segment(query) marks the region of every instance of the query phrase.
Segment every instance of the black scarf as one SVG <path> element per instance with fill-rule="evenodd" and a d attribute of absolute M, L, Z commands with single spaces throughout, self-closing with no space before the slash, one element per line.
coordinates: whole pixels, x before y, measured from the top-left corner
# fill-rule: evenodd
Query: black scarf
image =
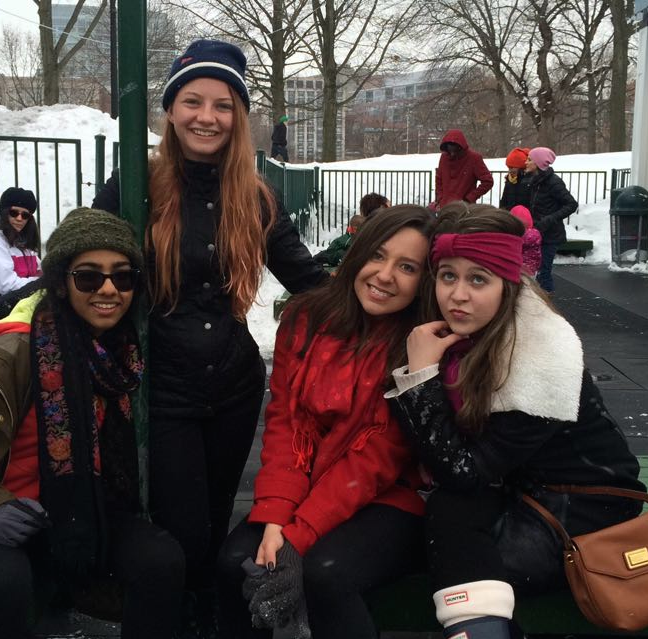
<path fill-rule="evenodd" d="M 40 498 L 54 525 L 49 531 L 51 552 L 56 567 L 67 577 L 83 581 L 93 570 L 105 570 L 108 542 L 107 537 L 106 512 L 110 509 L 138 511 L 138 471 L 135 432 L 128 394 L 139 386 L 143 367 L 134 330 L 127 320 L 98 339 L 91 336 L 87 326 L 65 302 L 53 306 L 45 299 L 35 310 L 31 331 L 31 371 L 37 417 L 40 476 Z"/>

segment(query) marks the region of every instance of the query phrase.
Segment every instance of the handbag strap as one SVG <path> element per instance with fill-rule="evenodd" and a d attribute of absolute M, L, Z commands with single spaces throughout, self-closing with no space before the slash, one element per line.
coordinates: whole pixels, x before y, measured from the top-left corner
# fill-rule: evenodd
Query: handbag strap
<path fill-rule="evenodd" d="M 607 486 L 583 486 L 575 485 L 562 484 L 558 485 L 546 485 L 544 487 L 552 491 L 562 493 L 575 493 L 601 495 L 610 495 L 639 500 L 648 503 L 648 493 L 629 489 L 618 488 Z"/>
<path fill-rule="evenodd" d="M 574 550 L 574 545 L 570 536 L 562 525 L 558 520 L 551 512 L 538 502 L 527 494 L 522 494 L 522 500 L 528 505 L 538 512 L 556 531 L 561 537 L 566 550 Z"/>
<path fill-rule="evenodd" d="M 604 486 L 583 486 L 563 484 L 559 485 L 546 485 L 545 488 L 552 491 L 562 493 L 571 493 L 601 495 L 611 495 L 644 501 L 648 504 L 648 493 L 627 489 Z M 540 514 L 556 531 L 562 539 L 566 550 L 574 550 L 574 545 L 570 536 L 562 525 L 552 513 L 538 502 L 527 494 L 522 494 L 522 500 Z"/>

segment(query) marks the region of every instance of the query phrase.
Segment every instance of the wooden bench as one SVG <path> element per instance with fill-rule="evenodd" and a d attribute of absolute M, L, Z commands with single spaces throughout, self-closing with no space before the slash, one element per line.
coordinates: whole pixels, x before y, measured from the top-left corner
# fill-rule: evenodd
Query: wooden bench
<path fill-rule="evenodd" d="M 441 628 L 436 620 L 432 600 L 432 592 L 427 574 L 406 576 L 394 584 L 372 591 L 366 598 L 379 631 L 420 632 L 441 632 Z M 595 626 L 585 619 L 575 603 L 569 589 L 558 592 L 545 594 L 533 597 L 523 598 L 516 602 L 514 618 L 527 637 L 536 637 L 548 635 L 561 637 L 620 636 L 648 636 L 648 629 L 630 634 L 612 631 Z M 640 479 L 648 485 L 648 456 L 640 456 Z"/>
<path fill-rule="evenodd" d="M 563 255 L 575 255 L 579 257 L 586 257 L 587 252 L 593 250 L 593 241 L 591 240 L 574 239 L 570 240 L 568 239 L 566 242 L 558 246 L 557 253 Z"/>

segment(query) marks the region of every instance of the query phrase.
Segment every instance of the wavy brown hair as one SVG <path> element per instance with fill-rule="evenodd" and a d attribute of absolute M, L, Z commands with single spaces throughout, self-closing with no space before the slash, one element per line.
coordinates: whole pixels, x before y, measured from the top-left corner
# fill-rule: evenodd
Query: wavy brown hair
<path fill-rule="evenodd" d="M 316 333 L 326 334 L 351 344 L 349 351 L 351 356 L 373 346 L 387 342 L 388 353 L 386 371 L 390 371 L 406 362 L 406 337 L 415 326 L 432 319 L 432 286 L 431 271 L 426 260 L 422 273 L 417 296 L 409 306 L 384 318 L 371 317 L 365 313 L 355 293 L 354 282 L 359 272 L 385 242 L 402 229 L 414 228 L 429 240 L 432 236 L 436 222 L 428 209 L 413 205 L 401 205 L 379 211 L 360 227 L 335 276 L 330 278 L 322 286 L 295 296 L 290 301 L 285 312 L 293 327 L 297 316 L 303 309 L 308 315 L 306 339 L 301 351 L 302 357 Z"/>
<path fill-rule="evenodd" d="M 248 115 L 240 96 L 229 89 L 234 104 L 231 137 L 226 147 L 215 155 L 214 162 L 219 168 L 221 182 L 220 191 L 221 218 L 215 241 L 217 248 L 220 271 L 224 278 L 226 292 L 231 295 L 233 315 L 242 322 L 257 294 L 266 260 L 266 241 L 277 215 L 277 206 L 271 191 L 256 172 Z M 183 154 L 173 126 L 167 118 L 161 141 L 150 163 L 149 191 L 151 200 L 151 216 L 146 241 L 146 250 L 155 249 L 155 266 L 149 284 L 153 304 L 163 305 L 170 312 L 177 306 L 181 277 L 180 268 L 181 200 L 185 175 Z"/>
<path fill-rule="evenodd" d="M 503 290 L 502 301 L 496 314 L 487 326 L 483 328 L 478 340 L 461 361 L 458 378 L 455 387 L 461 388 L 463 403 L 456 415 L 457 424 L 467 431 L 476 433 L 480 432 L 491 411 L 491 395 L 504 384 L 510 372 L 510 357 L 516 340 L 515 323 L 515 310 L 518 297 L 522 285 L 503 279 Z M 520 236 L 525 232 L 523 223 L 507 211 L 489 205 L 469 204 L 462 202 L 453 202 L 444 207 L 439 214 L 435 236 L 448 233 L 465 234 L 481 232 L 497 232 Z M 553 308 L 544 292 L 528 277 L 522 275 L 525 284 L 531 287 Z M 435 300 L 436 312 L 441 315 Z M 436 277 L 437 268 L 432 273 Z"/>

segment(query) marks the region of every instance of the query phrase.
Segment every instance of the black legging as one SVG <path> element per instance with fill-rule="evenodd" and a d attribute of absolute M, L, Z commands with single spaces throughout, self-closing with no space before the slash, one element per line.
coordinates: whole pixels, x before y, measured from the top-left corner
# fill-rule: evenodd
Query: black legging
<path fill-rule="evenodd" d="M 152 420 L 149 437 L 151 516 L 156 523 L 171 533 L 180 543 L 185 553 L 187 564 L 187 586 L 193 589 L 208 588 L 213 585 L 216 557 L 227 532 L 240 479 L 252 445 L 264 392 L 263 376 L 259 385 L 231 404 L 219 410 L 213 419 Z"/>
<path fill-rule="evenodd" d="M 304 585 L 308 608 L 309 622 L 314 639 L 376 639 L 377 631 L 362 595 L 374 588 L 393 581 L 404 574 L 421 570 L 424 556 L 422 518 L 387 505 L 373 504 L 363 509 L 319 540 L 304 556 Z M 222 629 L 227 639 L 265 639 L 272 636 L 269 632 L 252 630 L 247 605 L 240 593 L 244 575 L 240 565 L 246 557 L 255 558 L 265 527 L 260 524 L 249 524 L 244 519 L 232 532 L 224 544 L 219 556 L 218 567 Z"/>
<path fill-rule="evenodd" d="M 535 594 L 565 585 L 561 543 L 556 533 L 534 511 L 512 497 L 506 497 L 501 490 L 491 489 L 468 495 L 452 493 L 438 488 L 430 494 L 427 504 L 426 528 L 428 560 L 433 589 L 437 590 L 464 583 L 485 580 L 503 581 L 512 585 L 517 594 Z M 556 499 L 563 499 L 566 495 L 556 495 Z"/>
<path fill-rule="evenodd" d="M 432 492 L 427 502 L 426 528 L 428 561 L 432 583 L 435 590 L 473 581 L 492 580 L 504 581 L 511 584 L 517 595 L 531 595 L 567 586 L 563 563 L 563 545 L 559 536 L 542 517 L 513 494 L 494 488 L 467 495 L 455 493 L 439 488 Z M 636 516 L 638 505 L 623 499 L 580 496 L 544 491 L 536 496 L 561 522 L 572 536 L 607 527 Z"/>
<path fill-rule="evenodd" d="M 184 586 L 184 555 L 177 541 L 166 532 L 154 525 L 132 514 L 120 513 L 111 517 L 109 522 L 111 546 L 109 552 L 109 571 L 121 582 L 123 590 L 123 601 L 121 635 L 122 639 L 169 639 L 177 625 Z M 34 573 L 43 573 L 43 565 L 39 562 L 40 552 L 31 552 L 37 547 L 40 540 L 34 539 L 27 547 L 15 548 L 0 545 L 0 636 L 4 639 L 17 639 L 27 635 L 30 612 L 34 607 Z"/>

